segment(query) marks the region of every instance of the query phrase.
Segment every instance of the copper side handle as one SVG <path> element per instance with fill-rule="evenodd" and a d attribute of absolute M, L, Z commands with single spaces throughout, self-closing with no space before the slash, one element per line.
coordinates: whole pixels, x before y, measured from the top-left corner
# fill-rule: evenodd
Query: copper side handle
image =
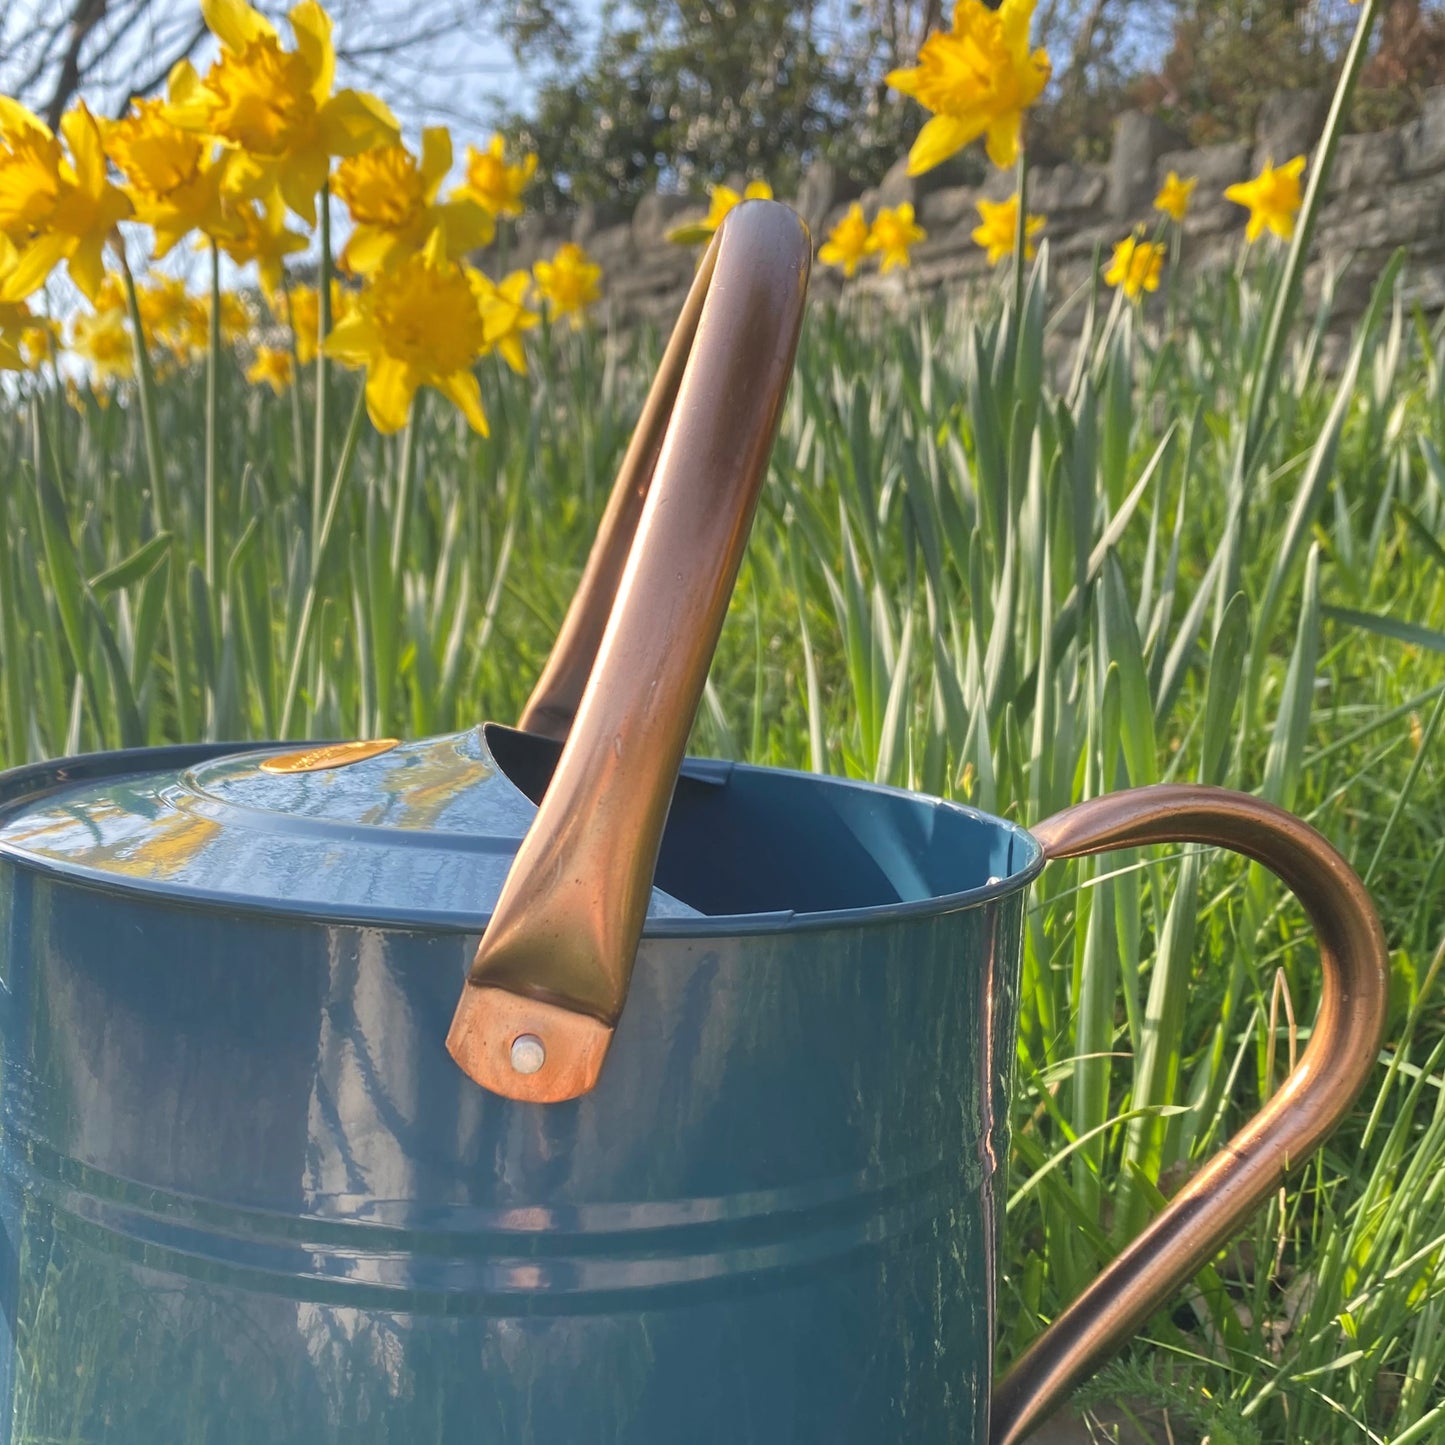
<path fill-rule="evenodd" d="M 597 542 L 551 661 L 523 716 L 523 724 L 567 738 L 545 797 L 509 872 L 466 982 L 446 1043 L 457 1063 L 479 1084 L 513 1099 L 555 1103 L 593 1088 L 626 997 L 672 791 L 731 595 L 778 426 L 801 326 L 812 248 L 806 228 L 788 207 L 755 200 L 736 207 L 719 229 L 698 272 L 626 457 Z"/>
<path fill-rule="evenodd" d="M 1223 845 L 1271 869 L 1300 899 L 1316 932 L 1324 978 L 1321 1002 L 1308 1045 L 1293 1072 L 1260 1113 L 1181 1189 L 1167 1207 L 1042 1334 L 999 1382 L 992 1403 L 990 1445 L 1017 1445 L 1047 1418 L 1077 1384 L 1095 1370 L 1195 1273 L 1332 1131 L 1353 1104 L 1377 1059 L 1386 1022 L 1388 963 L 1385 941 L 1371 901 L 1355 872 L 1319 833 L 1291 814 L 1247 795 L 1203 786 L 1162 785 L 1110 795 L 1064 810 L 1032 830 L 1051 861 L 1153 843 L 1186 842 Z"/>

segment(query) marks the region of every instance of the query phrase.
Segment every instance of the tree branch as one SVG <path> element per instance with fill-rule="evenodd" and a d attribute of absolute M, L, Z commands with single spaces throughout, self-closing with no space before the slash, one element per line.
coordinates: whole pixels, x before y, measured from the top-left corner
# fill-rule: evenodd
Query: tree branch
<path fill-rule="evenodd" d="M 141 82 L 131 86 L 116 111 L 117 116 L 122 115 L 134 99 L 145 97 L 155 92 L 165 81 L 170 72 L 180 60 L 188 58 L 195 50 L 207 33 L 207 28 L 203 20 L 195 25 L 183 43 L 175 49 L 163 65 L 156 68 Z"/>
<path fill-rule="evenodd" d="M 54 52 L 64 30 L 64 19 L 56 22 L 43 35 L 37 30 L 31 38 L 38 40 L 38 49 L 29 70 L 20 79 L 15 87 L 16 96 L 23 100 L 31 87 L 36 85 L 51 63 Z"/>
<path fill-rule="evenodd" d="M 81 52 L 87 38 L 104 17 L 108 0 L 77 0 L 69 24 L 70 34 L 53 91 L 45 111 L 45 118 L 52 129 L 56 128 L 67 104 L 78 88 L 81 73 L 80 60 Z"/>

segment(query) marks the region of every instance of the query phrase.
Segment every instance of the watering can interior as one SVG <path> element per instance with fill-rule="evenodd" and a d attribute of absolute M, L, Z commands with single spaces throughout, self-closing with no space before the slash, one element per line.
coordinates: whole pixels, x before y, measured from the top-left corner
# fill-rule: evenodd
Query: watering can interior
<path fill-rule="evenodd" d="M 777 429 L 802 320 L 812 243 L 785 206 L 750 200 L 730 214 L 710 246 L 648 398 L 579 588 L 518 729 L 489 724 L 428 741 L 249 748 L 208 744 L 33 764 L 0 779 L 0 1442 L 422 1445 L 1016 1445 L 1201 1266 L 1343 1117 L 1373 1066 L 1385 1021 L 1385 942 L 1360 882 L 1326 840 L 1276 807 L 1217 789 L 1173 785 L 1092 799 L 1028 830 L 962 806 L 872 785 L 684 757 Z M 992 1360 L 1026 888 L 1049 860 L 1176 841 L 1230 847 L 1274 870 L 1301 899 L 1318 935 L 1324 987 L 1309 1045 L 1283 1088 L 994 1386 Z"/>

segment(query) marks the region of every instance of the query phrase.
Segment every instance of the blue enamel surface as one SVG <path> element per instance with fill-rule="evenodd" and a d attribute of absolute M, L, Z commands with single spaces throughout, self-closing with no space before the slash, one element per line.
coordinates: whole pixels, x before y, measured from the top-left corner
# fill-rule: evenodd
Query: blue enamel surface
<path fill-rule="evenodd" d="M 460 906 L 372 918 L 320 876 L 305 885 L 327 899 L 311 916 L 262 869 L 243 880 L 105 869 L 95 854 L 37 847 L 37 820 L 136 789 L 136 778 L 195 776 L 239 808 L 238 764 L 192 750 L 59 764 L 0 779 L 0 1118 L 0 1305 L 0 1439 L 299 1445 L 319 1441 L 524 1445 L 875 1445 L 881 1441 L 982 1442 L 986 1428 L 994 1267 L 1024 887 L 1039 865 L 1036 844 L 1008 824 L 899 793 L 760 769 L 691 764 L 679 786 L 657 883 L 698 913 L 650 921 L 614 1045 L 595 1092 L 568 1105 L 528 1106 L 484 1093 L 458 1072 L 442 1043 L 482 922 Z M 549 766 L 546 749 L 496 735 L 522 798 Z M 437 847 L 445 807 L 391 852 L 403 890 L 417 882 L 408 861 Z"/>

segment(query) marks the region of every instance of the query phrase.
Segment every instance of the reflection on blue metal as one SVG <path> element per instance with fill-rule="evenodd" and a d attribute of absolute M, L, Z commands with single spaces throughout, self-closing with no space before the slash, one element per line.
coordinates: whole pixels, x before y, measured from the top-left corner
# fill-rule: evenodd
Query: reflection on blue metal
<path fill-rule="evenodd" d="M 276 776 L 258 770 L 262 755 L 212 747 L 123 754 L 25 769 L 0 778 L 0 1036 L 3 1040 L 0 1281 L 0 1440 L 297 1445 L 339 1440 L 420 1445 L 834 1445 L 981 1440 L 990 1370 L 990 1306 L 1024 888 L 1041 863 L 1027 833 L 969 810 L 866 785 L 753 768 L 690 762 L 679 784 L 629 1000 L 597 1090 L 567 1105 L 524 1105 L 482 1092 L 455 1068 L 442 1041 L 487 912 L 554 757 L 549 744 L 492 728 L 409 746 L 333 772 Z"/>

